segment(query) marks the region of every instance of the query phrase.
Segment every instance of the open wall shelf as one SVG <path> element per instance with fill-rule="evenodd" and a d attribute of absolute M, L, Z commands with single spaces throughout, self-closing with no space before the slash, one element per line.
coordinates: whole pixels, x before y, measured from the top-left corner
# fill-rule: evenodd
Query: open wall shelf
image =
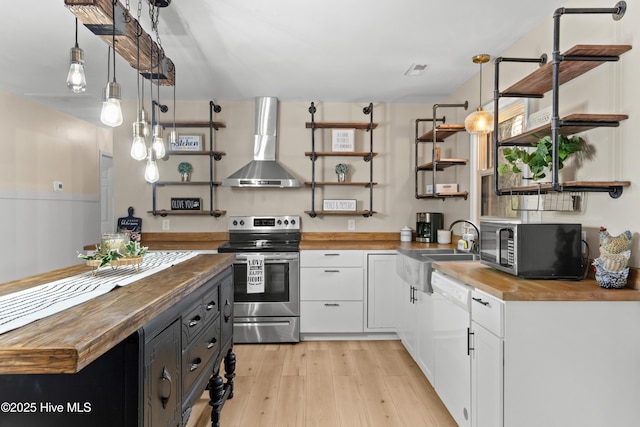
<path fill-rule="evenodd" d="M 552 95 L 551 123 L 504 140 L 498 140 L 498 132 L 494 132 L 493 140 L 494 150 L 494 159 L 498 159 L 500 148 L 506 146 L 527 146 L 545 136 L 550 136 L 553 144 L 552 182 L 501 189 L 496 168 L 494 168 L 494 190 L 497 195 L 521 195 L 544 194 L 551 192 L 576 191 L 587 192 L 607 192 L 613 199 L 621 196 L 624 187 L 630 186 L 630 181 L 621 180 L 603 181 L 581 181 L 559 182 L 557 146 L 559 135 L 569 136 L 599 127 L 617 127 L 621 121 L 626 120 L 629 116 L 621 114 L 572 114 L 560 119 L 558 114 L 560 86 L 605 63 L 618 61 L 620 56 L 631 49 L 631 45 L 576 45 L 563 53 L 559 52 L 560 38 L 560 18 L 565 14 L 611 14 L 616 21 L 622 18 L 626 10 L 626 2 L 617 2 L 615 8 L 559 8 L 554 15 L 553 54 L 551 63 L 547 63 L 547 56 L 543 55 L 539 58 L 495 58 L 494 111 L 498 111 L 499 98 L 506 97 L 540 98 L 550 91 Z M 502 92 L 499 89 L 500 64 L 504 62 L 539 63 L 540 67 Z M 498 114 L 494 118 L 494 127 L 498 129 Z"/>
<path fill-rule="evenodd" d="M 438 154 L 439 152 L 438 143 L 443 143 L 448 138 L 456 135 L 460 132 L 466 132 L 464 125 L 460 124 L 452 124 L 444 123 L 445 117 L 437 118 L 437 108 L 468 108 L 468 102 L 466 102 L 459 104 L 437 104 L 433 106 L 433 118 L 416 119 L 415 124 L 415 165 L 414 169 L 415 189 L 415 197 L 418 199 L 429 199 L 468 198 L 468 192 L 464 191 L 449 192 L 443 193 L 431 193 L 427 192 L 424 175 L 419 172 L 431 172 L 431 182 L 432 188 L 436 188 L 438 175 L 436 174 L 450 167 L 465 166 L 469 160 L 458 158 L 440 158 Z M 431 160 L 429 161 L 420 163 L 420 156 L 418 147 L 422 143 L 431 143 Z M 419 129 L 419 125 L 423 122 L 430 122 L 432 126 L 430 130 L 420 135 Z"/>
<path fill-rule="evenodd" d="M 373 151 L 373 130 L 377 128 L 378 124 L 373 122 L 373 103 L 363 108 L 363 113 L 369 116 L 369 122 L 315 122 L 316 105 L 312 101 L 309 110 L 311 121 L 305 123 L 305 127 L 311 130 L 311 151 L 305 152 L 305 156 L 309 157 L 312 163 L 312 179 L 304 184 L 311 187 L 311 210 L 304 211 L 312 218 L 325 215 L 361 215 L 365 217 L 369 217 L 376 213 L 373 209 L 373 187 L 377 185 L 373 180 L 373 159 L 379 154 Z M 318 181 L 316 175 L 316 161 L 322 157 L 361 157 L 363 161 L 369 163 L 369 181 L 354 182 L 350 181 L 341 182 L 335 181 Z M 316 210 L 316 190 L 320 187 L 342 187 L 364 187 L 369 189 L 369 209 L 346 211 Z M 337 151 L 316 151 L 316 133 L 317 129 L 354 129 L 369 132 L 369 151 L 355 151 L 351 152 Z"/>
<path fill-rule="evenodd" d="M 214 161 L 220 161 L 226 152 L 214 150 L 214 132 L 222 128 L 226 128 L 225 123 L 213 120 L 213 114 L 221 111 L 221 107 L 210 100 L 209 105 L 209 109 L 210 121 L 182 121 L 174 123 L 176 128 L 209 128 L 209 150 L 197 151 L 167 151 L 166 156 L 193 156 L 200 157 L 204 156 L 208 157 L 209 180 L 205 181 L 158 181 L 152 184 L 152 210 L 147 212 L 155 216 L 206 216 L 219 217 L 227 213 L 226 211 L 215 208 L 214 203 L 215 190 L 221 183 L 214 181 L 215 172 Z M 182 187 L 205 186 L 209 186 L 209 209 L 197 210 L 184 210 L 162 209 L 157 207 L 157 189 L 166 186 Z M 164 128 L 173 128 L 174 122 L 159 122 Z"/>

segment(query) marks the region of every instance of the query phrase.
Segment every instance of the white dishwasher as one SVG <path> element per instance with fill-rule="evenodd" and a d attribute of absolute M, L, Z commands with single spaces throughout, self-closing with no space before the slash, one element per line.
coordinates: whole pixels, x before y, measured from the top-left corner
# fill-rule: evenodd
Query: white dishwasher
<path fill-rule="evenodd" d="M 469 354 L 469 347 L 468 336 L 470 325 L 470 299 L 472 287 L 458 280 L 444 274 L 436 270 L 432 275 L 434 315 L 434 388 L 441 399 L 459 426 L 471 426 L 471 360 Z"/>

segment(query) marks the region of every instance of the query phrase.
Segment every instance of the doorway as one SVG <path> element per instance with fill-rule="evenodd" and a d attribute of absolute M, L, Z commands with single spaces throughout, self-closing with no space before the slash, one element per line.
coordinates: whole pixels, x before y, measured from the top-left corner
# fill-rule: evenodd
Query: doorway
<path fill-rule="evenodd" d="M 101 234 L 108 233 L 112 233 L 115 231 L 114 212 L 113 189 L 114 185 L 113 180 L 113 158 L 112 154 L 100 151 L 99 165 L 100 173 L 100 190 Z"/>

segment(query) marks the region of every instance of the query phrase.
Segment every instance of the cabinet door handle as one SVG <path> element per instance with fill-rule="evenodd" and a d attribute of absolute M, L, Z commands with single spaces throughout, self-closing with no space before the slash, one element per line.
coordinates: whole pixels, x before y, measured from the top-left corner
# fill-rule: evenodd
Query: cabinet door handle
<path fill-rule="evenodd" d="M 341 271 L 339 270 L 331 270 L 325 269 L 324 272 L 327 273 L 338 273 Z"/>
<path fill-rule="evenodd" d="M 206 310 L 209 311 L 216 307 L 214 306 L 216 305 L 214 301 L 209 302 L 206 306 Z"/>
<path fill-rule="evenodd" d="M 228 298 L 227 300 L 226 298 L 223 311 L 224 313 L 224 317 L 225 323 L 229 321 L 232 315 L 232 307 Z"/>
<path fill-rule="evenodd" d="M 472 348 L 474 347 L 471 347 L 471 336 L 475 335 L 475 333 L 473 332 L 471 332 L 470 328 L 467 328 L 467 355 L 469 356 L 471 351 L 476 349 Z"/>
<path fill-rule="evenodd" d="M 487 301 L 485 301 L 480 298 L 472 297 L 472 300 L 477 302 L 485 306 L 489 306 L 490 308 L 490 303 Z"/>
<path fill-rule="evenodd" d="M 193 327 L 197 325 L 200 321 L 201 320 L 200 316 L 196 316 L 190 320 L 189 323 L 189 327 Z"/>
<path fill-rule="evenodd" d="M 324 306 L 327 307 L 338 307 L 341 305 L 337 303 L 325 303 Z"/>
<path fill-rule="evenodd" d="M 160 397 L 163 409 L 166 409 L 167 404 L 171 396 L 172 390 L 172 379 L 170 374 L 164 366 L 160 380 Z"/>
<path fill-rule="evenodd" d="M 196 370 L 202 362 L 201 358 L 195 358 L 197 359 L 193 360 L 189 367 L 189 371 L 192 372 Z"/>
<path fill-rule="evenodd" d="M 340 254 L 338 253 L 325 253 L 324 256 L 340 256 Z"/>
<path fill-rule="evenodd" d="M 217 342 L 217 338 L 213 337 L 207 345 L 207 349 L 210 349 L 214 347 L 216 342 Z"/>

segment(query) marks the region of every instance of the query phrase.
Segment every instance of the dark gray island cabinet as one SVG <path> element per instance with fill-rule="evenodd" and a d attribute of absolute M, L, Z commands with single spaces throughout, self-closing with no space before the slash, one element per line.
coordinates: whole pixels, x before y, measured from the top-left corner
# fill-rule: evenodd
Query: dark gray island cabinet
<path fill-rule="evenodd" d="M 233 255 L 207 255 L 197 256 L 123 287 L 61 312 L 0 335 L 0 425 L 16 427 L 62 426 L 121 427 L 174 427 L 186 425 L 195 402 L 208 390 L 210 398 L 212 425 L 220 425 L 220 411 L 227 398 L 232 398 L 235 361 L 233 350 Z M 87 270 L 86 266 L 76 266 L 1 285 L 0 296 L 81 273 Z"/>

